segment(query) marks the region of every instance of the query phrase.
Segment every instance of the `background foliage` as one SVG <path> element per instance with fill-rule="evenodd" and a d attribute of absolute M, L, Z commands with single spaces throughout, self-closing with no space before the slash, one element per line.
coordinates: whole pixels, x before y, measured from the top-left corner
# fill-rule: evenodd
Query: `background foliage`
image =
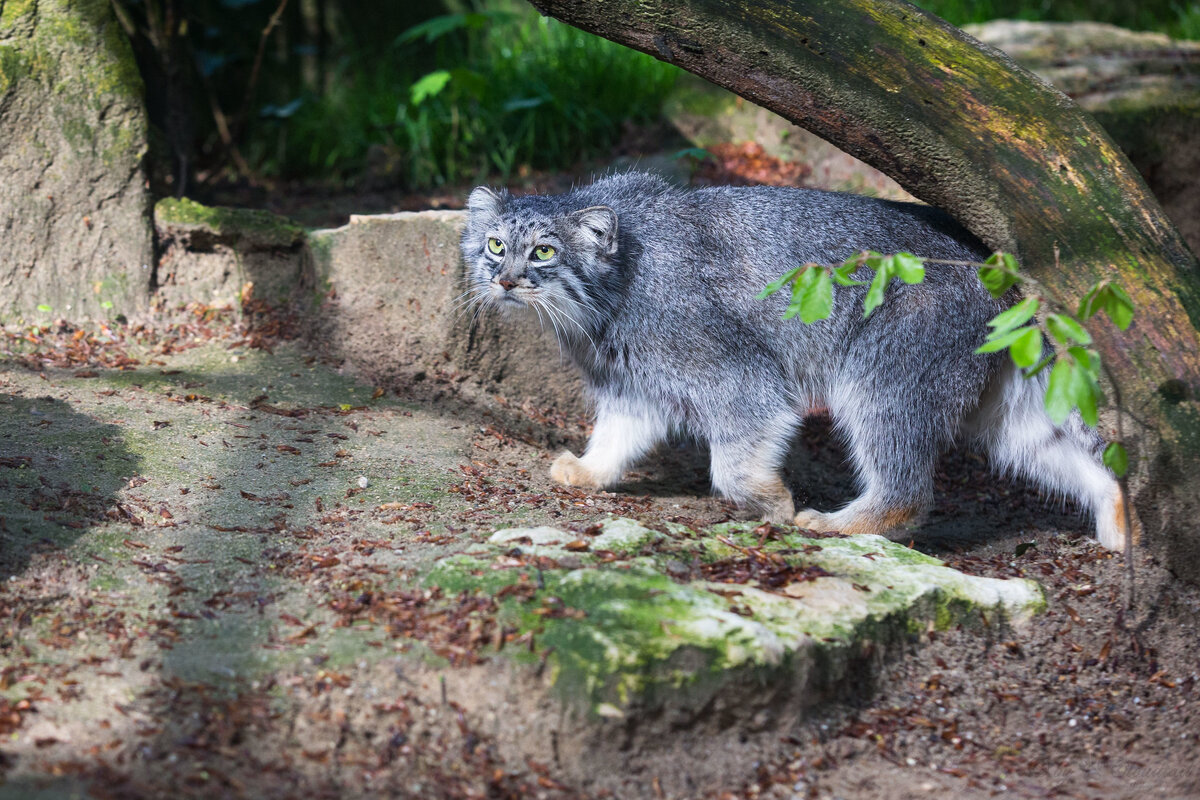
<path fill-rule="evenodd" d="M 156 189 L 163 194 L 187 194 L 205 184 L 287 179 L 351 184 L 364 181 L 412 190 L 493 178 L 502 181 L 523 168 L 565 169 L 583 158 L 607 153 L 627 130 L 657 120 L 679 71 L 652 58 L 539 16 L 527 3 L 511 0 L 111 0 L 130 35 L 147 85 L 147 101 L 156 132 Z M 1161 30 L 1176 36 L 1200 38 L 1200 2 L 1168 0 L 917 0 L 919 4 L 958 25 L 1000 17 L 1053 20 L 1096 19 L 1135 28 Z"/>
<path fill-rule="evenodd" d="M 996 19 L 1015 19 L 1066 22 L 1085 20 L 1104 22 L 1135 30 L 1161 31 L 1175 38 L 1193 39 L 1200 38 L 1200 3 L 1190 0 L 911 0 L 917 5 L 940 16 L 958 26 Z"/>

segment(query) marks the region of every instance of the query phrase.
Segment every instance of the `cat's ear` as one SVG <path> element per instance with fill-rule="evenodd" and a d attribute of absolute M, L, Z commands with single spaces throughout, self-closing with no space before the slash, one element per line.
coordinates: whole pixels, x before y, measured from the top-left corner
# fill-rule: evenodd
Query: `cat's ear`
<path fill-rule="evenodd" d="M 617 248 L 618 216 L 609 206 L 594 206 L 572 213 L 570 218 L 577 225 L 582 236 L 596 247 L 604 255 L 611 256 L 616 254 Z"/>
<path fill-rule="evenodd" d="M 467 201 L 467 209 L 472 215 L 494 216 L 498 215 L 502 202 L 502 196 L 485 186 L 478 186 L 470 194 Z"/>

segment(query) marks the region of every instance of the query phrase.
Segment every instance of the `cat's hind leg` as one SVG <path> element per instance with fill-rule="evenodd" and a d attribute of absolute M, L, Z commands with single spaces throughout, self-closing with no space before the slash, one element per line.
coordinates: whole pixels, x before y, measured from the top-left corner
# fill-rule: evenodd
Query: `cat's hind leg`
<path fill-rule="evenodd" d="M 616 399 L 598 401 L 596 421 L 583 456 L 578 457 L 566 450 L 556 458 L 550 469 L 550 478 L 564 485 L 598 489 L 613 485 L 619 481 L 625 469 L 646 453 L 665 436 L 668 430 L 667 420 L 646 404 Z"/>
<path fill-rule="evenodd" d="M 988 453 L 993 467 L 1003 472 L 1020 476 L 1051 492 L 1072 497 L 1094 515 L 1097 540 L 1108 550 L 1122 550 L 1131 531 L 1134 543 L 1140 538 L 1141 526 L 1132 508 L 1126 509 L 1127 501 L 1116 478 L 1103 466 L 1100 455 L 1104 442 L 1096 431 L 1087 427 L 1076 412 L 1059 427 L 1045 413 L 1044 400 L 1046 388 L 1045 372 L 1028 380 L 1010 365 L 997 379 L 977 413 L 970 421 L 970 432 Z"/>
<path fill-rule="evenodd" d="M 775 523 L 788 523 L 792 521 L 794 506 L 791 494 L 781 477 L 780 469 L 795 432 L 802 421 L 794 413 L 778 413 L 772 416 L 764 416 L 766 422 L 744 431 L 735 424 L 727 424 L 708 438 L 711 454 L 711 475 L 714 488 L 725 497 Z"/>
<path fill-rule="evenodd" d="M 918 521 L 930 504 L 932 497 L 932 475 L 936 459 L 946 438 L 944 416 L 929 408 L 919 410 L 903 407 L 907 399 L 902 392 L 868 395 L 846 391 L 842 393 L 842 402 L 832 401 L 831 410 L 840 431 L 846 438 L 853 466 L 863 491 L 860 496 L 839 511 L 823 512 L 808 508 L 795 513 L 793 521 L 797 527 L 821 532 L 862 533 L 882 534 Z"/>

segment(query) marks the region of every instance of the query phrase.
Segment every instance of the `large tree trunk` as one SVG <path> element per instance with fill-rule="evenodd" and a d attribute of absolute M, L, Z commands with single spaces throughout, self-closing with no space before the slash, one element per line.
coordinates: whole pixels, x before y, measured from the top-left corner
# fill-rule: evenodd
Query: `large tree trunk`
<path fill-rule="evenodd" d="M 660 0 L 531 0 L 542 13 L 674 63 L 788 118 L 890 175 L 913 194 L 947 210 L 992 247 L 1015 253 L 1025 268 L 1064 298 L 1079 298 L 1098 278 L 1114 278 L 1128 290 L 1136 305 L 1135 323 L 1124 334 L 1104 320 L 1093 326 L 1099 350 L 1115 375 L 1126 405 L 1148 428 L 1133 431 L 1135 504 L 1146 526 L 1148 543 L 1164 552 L 1177 575 L 1200 579 L 1200 407 L 1196 399 L 1200 384 L 1200 279 L 1195 258 L 1138 175 L 1101 127 L 1057 90 L 963 32 L 901 0 Z"/>
<path fill-rule="evenodd" d="M 22 2 L 0 0 L 0 321 L 105 318 L 144 309 L 149 293 L 153 259 L 149 198 L 142 161 L 148 145 L 142 83 L 129 44 L 116 21 L 109 0 L 45 0 Z"/>

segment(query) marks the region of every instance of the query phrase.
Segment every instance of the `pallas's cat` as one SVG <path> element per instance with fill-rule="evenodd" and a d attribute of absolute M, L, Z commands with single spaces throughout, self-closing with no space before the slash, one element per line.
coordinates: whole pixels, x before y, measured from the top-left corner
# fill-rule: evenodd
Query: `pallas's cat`
<path fill-rule="evenodd" d="M 718 492 L 770 520 L 821 531 L 882 533 L 917 521 L 931 502 L 935 460 L 956 439 L 967 439 L 989 455 L 992 465 L 1079 500 L 1095 517 L 1098 540 L 1107 548 L 1122 548 L 1126 533 L 1122 491 L 1099 457 L 1102 441 L 1075 416 L 1057 427 L 1044 412 L 1045 377 L 1023 378 L 1006 354 L 975 355 L 987 332 L 986 322 L 1008 305 L 991 297 L 971 267 L 928 264 L 924 283 L 892 285 L 882 306 L 864 320 L 862 288 L 836 288 L 831 318 L 808 325 L 783 318 L 786 291 L 762 301 L 756 294 L 785 270 L 805 262 L 836 263 L 866 248 L 886 253 L 905 251 L 927 258 L 978 261 L 989 255 L 980 242 L 937 208 L 831 192 L 764 187 L 675 188 L 655 176 L 633 173 L 611 176 L 563 195 L 518 197 L 479 186 L 468 198 L 469 218 L 461 240 L 469 291 L 475 300 L 501 309 L 537 313 L 553 327 L 562 348 L 581 372 L 597 416 L 583 456 L 562 452 L 549 472 L 560 484 L 601 489 L 619 482 L 623 472 L 672 431 L 696 437 L 710 446 L 712 483 Z M 825 406 L 847 444 L 862 494 L 839 511 L 795 510 L 780 466 L 806 413 Z"/>

